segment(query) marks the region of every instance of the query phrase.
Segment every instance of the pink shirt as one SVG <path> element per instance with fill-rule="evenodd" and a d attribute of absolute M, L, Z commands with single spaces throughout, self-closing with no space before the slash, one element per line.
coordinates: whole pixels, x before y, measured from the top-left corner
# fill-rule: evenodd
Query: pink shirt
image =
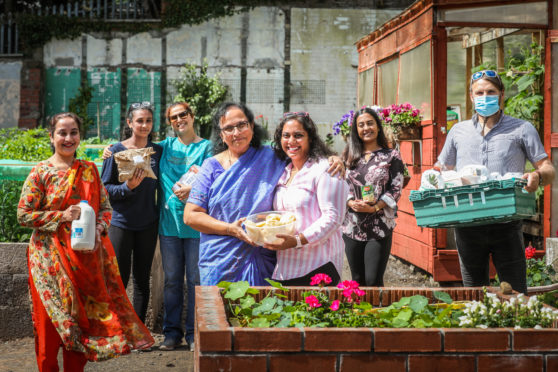
<path fill-rule="evenodd" d="M 318 161 L 309 159 L 295 176 L 290 185 L 285 185 L 290 176 L 292 162 L 287 166 L 277 185 L 274 201 L 274 209 L 280 211 L 290 211 L 295 214 L 297 232 L 303 234 L 307 239 L 309 243 L 300 249 L 289 249 L 277 252 L 277 265 L 273 275 L 273 279 L 286 280 L 301 277 L 330 261 L 334 264 L 340 276 L 343 268 L 344 248 L 340 227 L 345 217 L 348 186 L 344 180 L 332 177 L 326 172 L 330 165 L 325 158 Z"/>

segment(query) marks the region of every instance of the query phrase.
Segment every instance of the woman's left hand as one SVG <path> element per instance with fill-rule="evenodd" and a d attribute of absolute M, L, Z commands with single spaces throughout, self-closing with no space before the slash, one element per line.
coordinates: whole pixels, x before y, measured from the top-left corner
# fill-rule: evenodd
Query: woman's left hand
<path fill-rule="evenodd" d="M 336 156 L 330 156 L 328 159 L 330 166 L 330 168 L 326 171 L 333 177 L 337 175 L 341 179 L 343 179 L 344 178 L 346 169 L 344 164 L 340 157 Z"/>
<path fill-rule="evenodd" d="M 175 196 L 176 195 L 179 200 L 183 201 L 187 199 L 192 188 L 192 186 L 190 185 L 186 185 L 178 184 L 180 188 L 179 190 L 174 191 Z"/>
<path fill-rule="evenodd" d="M 376 212 L 375 207 L 362 200 L 352 200 L 351 203 L 350 207 L 356 212 L 367 213 L 372 213 Z"/>
<path fill-rule="evenodd" d="M 278 234 L 275 236 L 280 239 L 283 239 L 281 243 L 277 243 L 273 244 L 269 243 L 263 245 L 264 248 L 276 251 L 280 251 L 293 248 L 296 247 L 297 243 L 296 239 L 294 235 Z"/>

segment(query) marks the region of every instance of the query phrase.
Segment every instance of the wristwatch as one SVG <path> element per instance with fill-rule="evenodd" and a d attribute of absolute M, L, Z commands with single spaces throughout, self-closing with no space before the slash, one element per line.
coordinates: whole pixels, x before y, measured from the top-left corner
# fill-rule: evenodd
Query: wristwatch
<path fill-rule="evenodd" d="M 377 205 L 374 205 L 375 211 L 376 214 L 380 209 L 380 207 L 379 209 Z"/>
<path fill-rule="evenodd" d="M 538 174 L 539 178 L 539 182 L 538 185 L 541 186 L 542 186 L 543 182 L 542 172 L 541 174 L 540 170 L 535 170 L 534 172 Z"/>
<path fill-rule="evenodd" d="M 295 237 L 297 244 L 294 248 L 297 249 L 297 250 L 302 248 L 303 246 L 302 242 L 301 241 L 300 235 L 296 234 L 298 235 L 295 235 Z"/>

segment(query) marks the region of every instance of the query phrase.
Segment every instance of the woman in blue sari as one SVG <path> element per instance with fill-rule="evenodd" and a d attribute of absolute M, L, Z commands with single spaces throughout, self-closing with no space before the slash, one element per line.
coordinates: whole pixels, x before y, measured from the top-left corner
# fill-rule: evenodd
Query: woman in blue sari
<path fill-rule="evenodd" d="M 233 103 L 224 103 L 213 117 L 214 148 L 213 153 L 217 155 L 205 160 L 190 193 L 185 209 L 184 222 L 191 227 L 201 232 L 200 240 L 199 267 L 201 285 L 215 285 L 223 280 L 231 282 L 245 280 L 252 285 L 266 285 L 265 279 L 271 277 L 276 263 L 275 252 L 256 245 L 247 235 L 241 225 L 247 215 L 272 210 L 274 189 L 285 168 L 285 162 L 279 159 L 270 147 L 261 145 L 265 134 L 264 130 L 254 122 L 254 115 L 245 105 Z M 327 171 L 333 175 L 344 168 L 339 160 Z"/>

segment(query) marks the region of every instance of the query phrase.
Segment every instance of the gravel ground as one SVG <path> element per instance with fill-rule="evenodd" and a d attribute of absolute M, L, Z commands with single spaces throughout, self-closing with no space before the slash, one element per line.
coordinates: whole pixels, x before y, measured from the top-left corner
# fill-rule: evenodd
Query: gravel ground
<path fill-rule="evenodd" d="M 186 350 L 185 345 L 173 351 L 159 351 L 155 346 L 151 352 L 134 352 L 128 355 L 108 361 L 97 363 L 87 363 L 85 372 L 130 372 L 134 371 L 167 372 L 177 371 L 186 372 L 193 371 L 193 352 Z M 0 343 L 0 372 L 38 372 L 35 359 L 33 338 L 21 338 L 15 340 Z M 401 286 L 406 287 L 430 287 L 439 286 L 428 273 L 391 256 L 383 281 L 387 287 Z M 157 346 L 163 339 L 163 334 L 153 333 Z M 342 279 L 350 279 L 350 274 L 346 263 Z M 61 352 L 59 356 L 61 366 Z"/>

